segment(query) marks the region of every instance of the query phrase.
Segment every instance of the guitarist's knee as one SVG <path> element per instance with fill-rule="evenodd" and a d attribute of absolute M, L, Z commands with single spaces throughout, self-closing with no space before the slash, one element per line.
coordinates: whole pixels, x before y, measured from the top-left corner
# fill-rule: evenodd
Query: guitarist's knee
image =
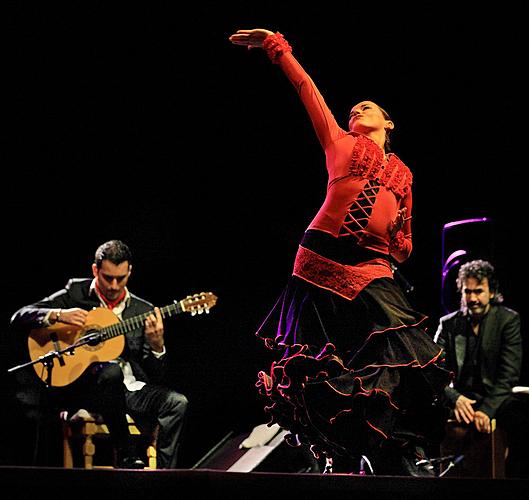
<path fill-rule="evenodd" d="M 121 368 L 117 362 L 104 362 L 102 363 L 95 363 L 91 366 L 90 370 L 93 375 L 97 377 L 97 383 L 102 384 L 109 385 L 118 384 L 122 386 L 124 380 L 123 375 Z"/>

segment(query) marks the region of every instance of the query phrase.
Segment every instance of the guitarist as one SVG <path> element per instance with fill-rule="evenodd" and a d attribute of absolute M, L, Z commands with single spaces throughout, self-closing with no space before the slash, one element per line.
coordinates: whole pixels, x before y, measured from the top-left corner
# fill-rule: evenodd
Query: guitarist
<path fill-rule="evenodd" d="M 101 414 L 108 427 L 115 448 L 117 460 L 115 464 L 116 468 L 145 468 L 144 461 L 139 458 L 128 431 L 126 413 L 130 414 L 139 426 L 152 430 L 158 425 L 157 450 L 157 468 L 176 468 L 178 451 L 184 426 L 188 401 L 186 396 L 160 384 L 166 368 L 166 349 L 164 343 L 164 326 L 159 308 L 131 293 L 127 287 L 132 270 L 132 255 L 128 246 L 120 240 L 112 240 L 104 243 L 97 248 L 92 269 L 93 278 L 81 279 L 70 279 L 64 288 L 44 299 L 21 308 L 11 318 L 11 327 L 27 332 L 34 329 L 62 323 L 84 327 L 90 311 L 96 308 L 108 308 L 120 319 L 124 320 L 138 315 L 147 314 L 144 324 L 125 335 L 125 346 L 121 355 L 115 360 L 93 363 L 75 380 L 64 387 L 49 387 L 52 406 L 66 410 L 71 415 L 81 408 Z M 58 360 L 54 359 L 54 366 L 58 366 Z"/>

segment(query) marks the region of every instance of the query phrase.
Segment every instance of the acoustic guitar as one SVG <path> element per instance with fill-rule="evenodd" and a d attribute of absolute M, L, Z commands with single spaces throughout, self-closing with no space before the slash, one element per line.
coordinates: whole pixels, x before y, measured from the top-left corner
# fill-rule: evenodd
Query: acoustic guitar
<path fill-rule="evenodd" d="M 122 321 L 109 309 L 99 307 L 89 311 L 85 325 L 81 327 L 60 322 L 55 323 L 47 327 L 31 330 L 28 340 L 28 345 L 30 358 L 34 362 L 33 366 L 40 379 L 54 387 L 66 386 L 79 378 L 89 365 L 95 362 L 103 362 L 113 360 L 120 356 L 123 351 L 125 344 L 124 334 L 133 330 L 143 327 L 145 319 L 154 311 L 147 312 Z M 197 314 L 207 313 L 216 304 L 217 298 L 214 294 L 209 292 L 191 295 L 181 300 L 160 308 L 162 319 L 188 311 L 193 316 Z M 50 358 L 52 364 L 47 369 L 44 362 L 49 363 Z"/>

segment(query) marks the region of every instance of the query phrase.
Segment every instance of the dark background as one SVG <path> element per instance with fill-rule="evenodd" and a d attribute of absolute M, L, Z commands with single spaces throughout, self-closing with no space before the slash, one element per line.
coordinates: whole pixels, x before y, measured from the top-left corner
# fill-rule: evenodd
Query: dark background
<path fill-rule="evenodd" d="M 414 288 L 409 297 L 416 308 L 430 315 L 432 336 L 441 313 L 442 228 L 447 222 L 488 216 L 492 222 L 462 226 L 450 234 L 444 252 L 466 247 L 472 257 L 492 258 L 508 305 L 524 314 L 526 199 L 527 83 L 527 29 L 524 2 L 505 2 L 488 7 L 425 1 L 411 8 L 392 3 L 330 2 L 312 8 L 304 2 L 200 2 L 183 5 L 171 1 L 116 5 L 112 1 L 53 5 L 27 1 L 7 8 L 3 65 L 5 135 L 1 206 L 3 232 L 1 324 L 2 416 L 9 424 L 0 441 L 0 463 L 31 462 L 34 430 L 18 413 L 10 396 L 15 381 L 7 369 L 15 365 L 7 326 L 14 310 L 62 288 L 69 277 L 88 277 L 96 246 L 116 237 L 130 244 L 135 257 L 130 290 L 160 306 L 190 294 L 210 290 L 219 297 L 209 316 L 182 315 L 167 321 L 167 345 L 174 364 L 169 381 L 191 400 L 190 419 L 181 466 L 191 466 L 230 431 L 244 430 L 267 421 L 254 387 L 257 370 L 268 367 L 269 355 L 253 335 L 287 280 L 300 237 L 323 200 L 326 181 L 323 154 L 293 87 L 264 52 L 231 45 L 227 37 L 239 28 L 264 27 L 282 32 L 293 46 L 295 55 L 318 85 L 343 128 L 352 105 L 367 98 L 387 108 L 396 123 L 392 148 L 414 172 L 414 253 L 399 269 Z"/>

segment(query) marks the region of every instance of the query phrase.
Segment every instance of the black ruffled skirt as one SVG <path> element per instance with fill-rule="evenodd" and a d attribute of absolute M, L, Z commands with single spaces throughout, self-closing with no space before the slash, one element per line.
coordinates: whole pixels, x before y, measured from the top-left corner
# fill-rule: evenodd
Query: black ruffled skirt
<path fill-rule="evenodd" d="M 388 445 L 394 448 L 436 444 L 442 439 L 446 414 L 442 390 L 450 382 L 450 374 L 442 366 L 441 351 L 423 327 L 426 317 L 412 309 L 399 286 L 390 278 L 374 279 L 352 302 L 293 276 L 277 302 L 257 332 L 257 336 L 264 340 L 268 348 L 277 350 L 277 359 L 268 371 L 260 372 L 256 386 L 266 401 L 265 411 L 270 414 L 270 423 L 276 423 L 290 432 L 289 444 L 308 444 L 317 457 L 355 457 L 368 456 Z"/>

